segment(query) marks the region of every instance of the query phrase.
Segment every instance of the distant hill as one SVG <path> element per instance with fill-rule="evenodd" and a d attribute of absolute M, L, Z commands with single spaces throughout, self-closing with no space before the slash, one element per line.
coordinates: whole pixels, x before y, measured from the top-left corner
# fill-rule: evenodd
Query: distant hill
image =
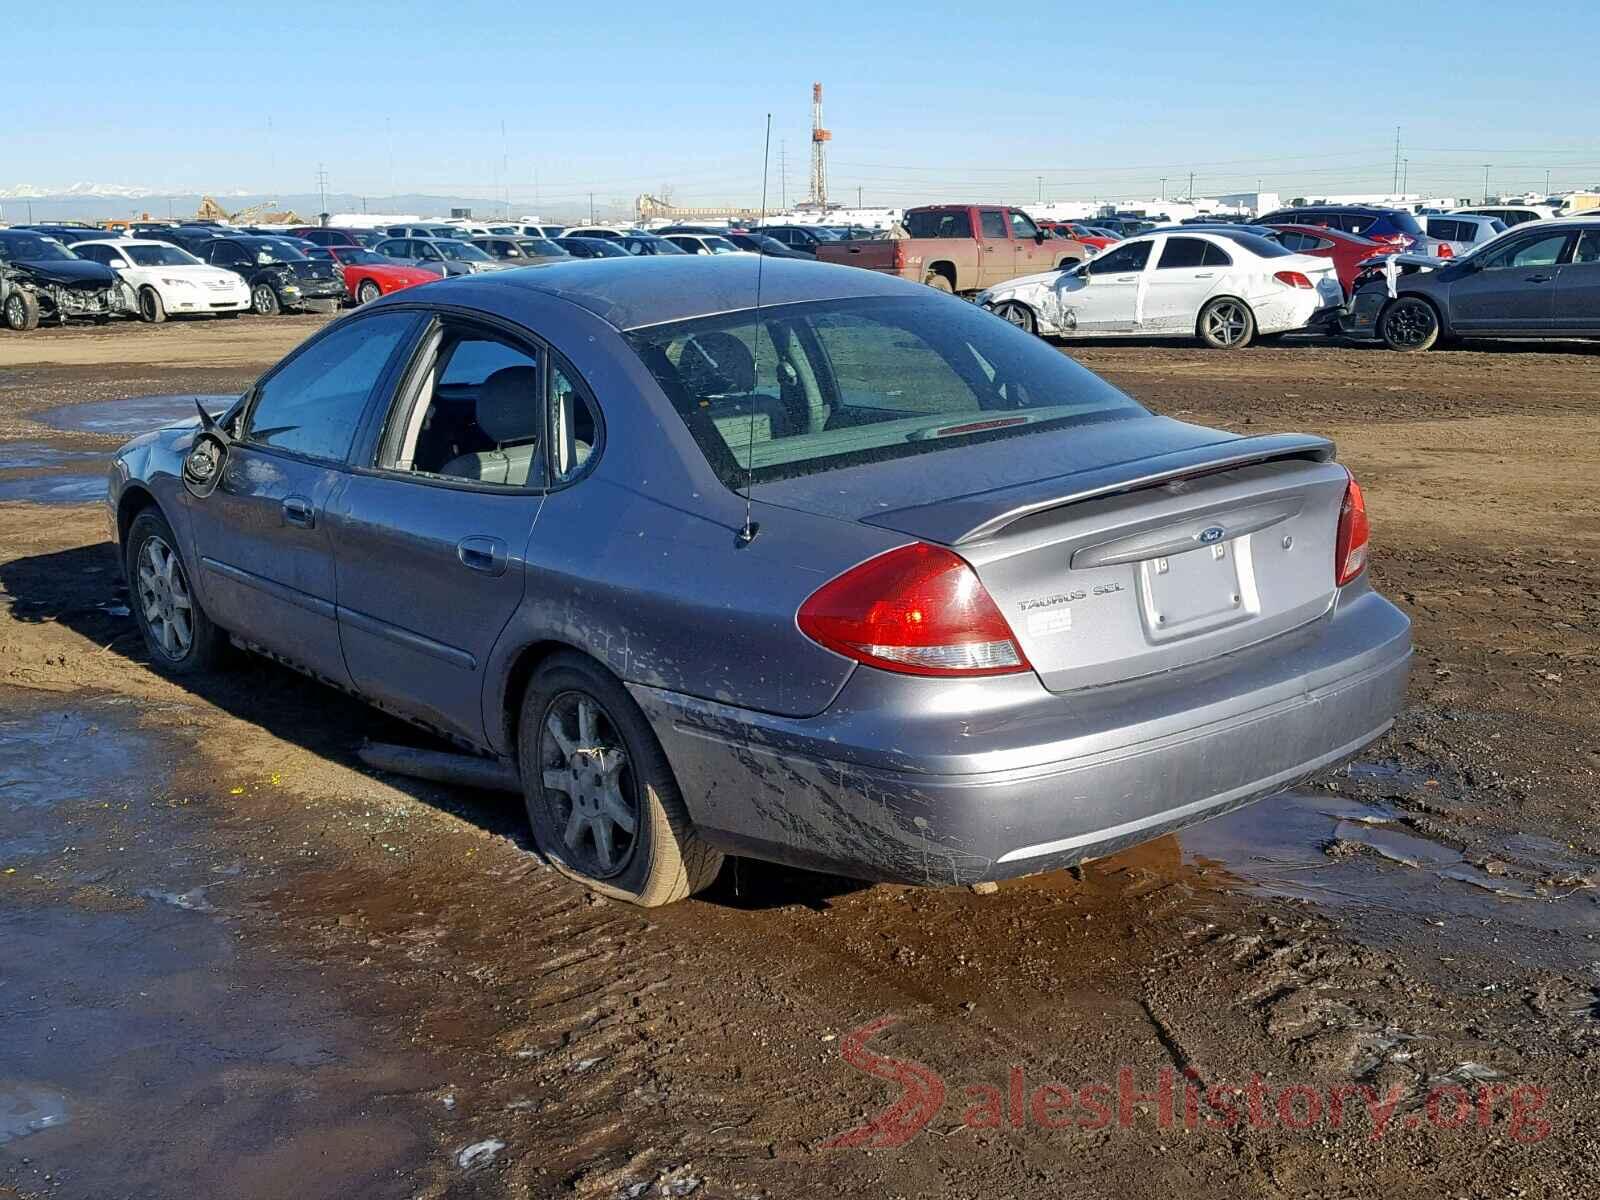
<path fill-rule="evenodd" d="M 167 194 L 141 188 L 84 183 L 56 191 L 24 184 L 0 189 L 0 222 L 14 224 L 55 220 L 82 221 L 140 218 L 193 217 L 201 203 L 202 193 Z M 411 193 L 388 198 L 331 192 L 326 196 L 327 212 L 409 213 L 425 217 L 446 217 L 455 208 L 470 209 L 477 218 L 505 216 L 506 202 L 477 197 L 439 196 Z M 315 193 L 265 195 L 241 192 L 216 191 L 209 194 L 232 213 L 261 206 L 266 211 L 291 210 L 310 217 L 320 211 L 321 198 Z M 586 211 L 538 209 L 530 198 L 512 198 L 509 207 L 511 217 L 536 216 L 544 220 L 587 219 Z M 597 212 L 597 216 L 609 218 L 619 214 Z"/>

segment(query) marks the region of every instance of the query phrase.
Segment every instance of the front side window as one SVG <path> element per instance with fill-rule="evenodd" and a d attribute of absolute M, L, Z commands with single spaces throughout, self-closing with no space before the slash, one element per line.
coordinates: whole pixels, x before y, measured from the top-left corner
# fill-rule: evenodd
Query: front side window
<path fill-rule="evenodd" d="M 1120 246 L 1105 253 L 1089 262 L 1087 269 L 1091 275 L 1137 272 L 1144 270 L 1149 258 L 1152 244 L 1148 240 Z"/>
<path fill-rule="evenodd" d="M 251 405 L 243 440 L 330 462 L 343 462 L 347 457 L 371 393 L 416 320 L 411 313 L 393 312 L 367 317 L 335 329 L 306 348 L 260 384 Z"/>
<path fill-rule="evenodd" d="M 980 210 L 980 221 L 981 237 L 988 238 L 1003 239 L 1007 236 L 1005 219 L 1003 214 L 997 210 Z"/>
<path fill-rule="evenodd" d="M 1024 213 L 1019 210 L 1010 210 L 1009 217 L 1013 237 L 1017 239 L 1033 239 L 1039 231 L 1035 223 Z"/>
<path fill-rule="evenodd" d="M 1485 269 L 1522 269 L 1553 266 L 1561 261 L 1571 235 L 1567 231 L 1522 241 L 1501 251 L 1485 263 Z"/>
<path fill-rule="evenodd" d="M 179 247 L 167 245 L 141 245 L 126 247 L 126 253 L 135 265 L 141 267 L 174 266 L 186 266 L 199 265 L 199 260 Z"/>
<path fill-rule="evenodd" d="M 637 330 L 628 340 L 659 383 L 721 481 L 737 490 L 747 481 L 785 478 L 1074 425 L 1143 415 L 1146 410 L 1051 347 L 972 306 L 948 305 L 929 298 L 896 296 L 795 304 L 763 309 L 759 329 L 749 310 Z"/>
<path fill-rule="evenodd" d="M 411 394 L 396 410 L 407 415 L 382 465 L 391 469 L 436 478 L 520 488 L 541 484 L 542 367 L 540 351 L 489 332 L 447 322 L 434 331 L 425 352 L 426 361 L 411 373 Z"/>

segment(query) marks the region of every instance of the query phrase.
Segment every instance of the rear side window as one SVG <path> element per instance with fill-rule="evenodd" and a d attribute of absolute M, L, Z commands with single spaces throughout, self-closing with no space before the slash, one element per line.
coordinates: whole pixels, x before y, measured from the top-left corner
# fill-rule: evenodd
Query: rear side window
<path fill-rule="evenodd" d="M 1007 235 L 1006 223 L 1003 214 L 996 210 L 982 210 L 980 213 L 981 235 L 986 238 L 1004 239 Z"/>
<path fill-rule="evenodd" d="M 914 211 L 906 216 L 905 223 L 911 238 L 967 238 L 972 236 L 970 216 L 968 210 L 952 211 L 924 211 Z"/>
<path fill-rule="evenodd" d="M 1226 250 L 1214 243 L 1206 242 L 1201 266 L 1207 267 L 1216 266 L 1231 266 L 1233 260 Z"/>
<path fill-rule="evenodd" d="M 729 488 L 742 489 L 748 476 L 758 482 L 935 451 L 976 441 L 1028 435 L 1060 427 L 1144 415 L 1138 404 L 1038 339 L 1025 335 L 980 309 L 929 298 L 898 296 L 787 305 L 762 310 L 759 330 L 750 311 L 643 329 L 629 334 L 630 343 L 662 387 L 714 471 Z"/>
<path fill-rule="evenodd" d="M 1193 268 L 1198 268 L 1204 264 L 1205 252 L 1209 244 L 1197 238 L 1173 237 L 1166 240 L 1157 266 L 1157 270 Z"/>
<path fill-rule="evenodd" d="M 417 319 L 409 312 L 393 312 L 366 317 L 335 329 L 286 363 L 260 385 L 250 411 L 244 440 L 331 462 L 344 462 L 372 392 Z"/>

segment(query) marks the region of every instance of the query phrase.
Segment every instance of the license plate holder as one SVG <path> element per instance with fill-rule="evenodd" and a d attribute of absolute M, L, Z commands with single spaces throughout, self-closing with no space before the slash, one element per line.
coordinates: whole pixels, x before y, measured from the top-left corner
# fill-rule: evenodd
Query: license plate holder
<path fill-rule="evenodd" d="M 1146 560 L 1139 564 L 1140 604 L 1147 635 L 1153 643 L 1182 638 L 1249 619 L 1259 612 L 1248 536 L 1178 554 Z"/>

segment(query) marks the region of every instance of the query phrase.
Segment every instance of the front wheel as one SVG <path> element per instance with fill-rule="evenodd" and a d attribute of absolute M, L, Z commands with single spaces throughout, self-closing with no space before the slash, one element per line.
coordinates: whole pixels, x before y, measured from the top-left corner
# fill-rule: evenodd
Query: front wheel
<path fill-rule="evenodd" d="M 1438 315 L 1431 304 L 1417 297 L 1401 297 L 1390 304 L 1380 316 L 1378 330 L 1389 349 L 1404 353 L 1423 352 L 1433 347 L 1439 339 L 1440 331 Z"/>
<path fill-rule="evenodd" d="M 270 284 L 264 283 L 259 283 L 252 288 L 252 309 L 258 315 L 267 316 L 280 314 L 281 305 L 277 294 Z"/>
<path fill-rule="evenodd" d="M 167 314 L 161 298 L 154 288 L 146 287 L 140 291 L 138 309 L 141 320 L 150 323 L 161 323 L 167 319 Z"/>
<path fill-rule="evenodd" d="M 1243 301 L 1230 297 L 1222 297 L 1208 302 L 1201 310 L 1198 323 L 1198 333 L 1204 343 L 1214 349 L 1239 349 L 1249 345 L 1255 333 L 1255 323 L 1252 311 Z"/>
<path fill-rule="evenodd" d="M 559 654 L 538 669 L 524 692 L 518 731 L 518 751 L 524 796 L 536 846 L 561 872 L 600 893 L 647 908 L 682 900 L 712 883 L 724 857 L 695 834 L 666 757 L 639 708 L 617 680 L 588 659 L 576 654 Z"/>
<path fill-rule="evenodd" d="M 1014 301 L 1002 303 L 995 311 L 1003 319 L 1028 333 L 1037 334 L 1037 325 L 1035 317 L 1031 310 L 1024 305 Z"/>
<path fill-rule="evenodd" d="M 124 547 L 131 607 L 153 665 L 165 674 L 185 676 L 207 672 L 218 665 L 226 649 L 226 635 L 212 623 L 192 590 L 170 526 L 157 509 L 149 508 L 139 514 L 132 523 Z"/>
<path fill-rule="evenodd" d="M 381 292 L 377 284 L 370 279 L 362 282 L 358 288 L 356 297 L 358 305 L 366 305 L 379 298 Z"/>
<path fill-rule="evenodd" d="M 7 296 L 3 309 L 4 322 L 7 328 L 14 332 L 24 332 L 36 329 L 40 319 L 40 311 L 37 299 L 30 293 L 16 289 Z"/>

